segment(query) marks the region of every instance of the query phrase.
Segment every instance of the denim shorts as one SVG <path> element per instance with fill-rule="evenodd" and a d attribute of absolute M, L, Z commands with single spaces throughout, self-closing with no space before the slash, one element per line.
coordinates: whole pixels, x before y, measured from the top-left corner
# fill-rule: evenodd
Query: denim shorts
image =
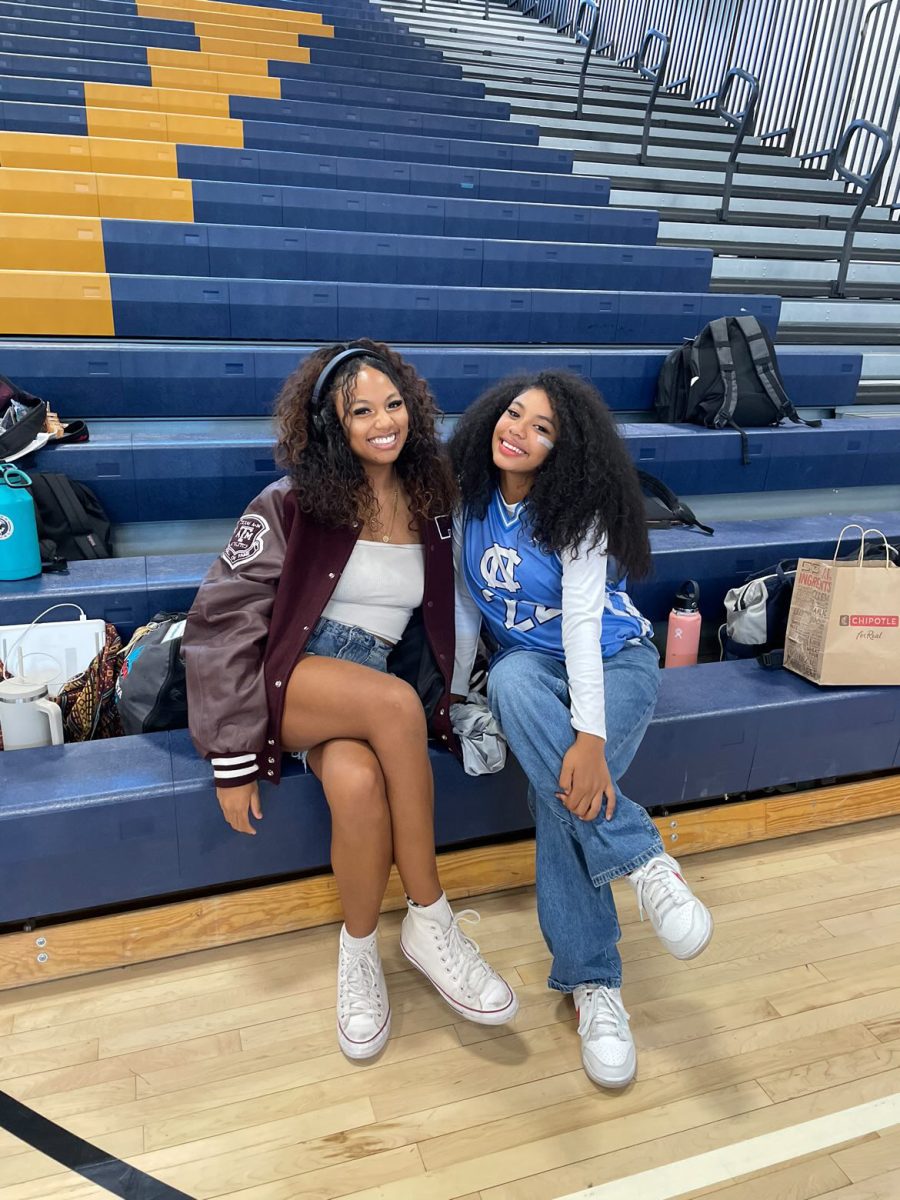
<path fill-rule="evenodd" d="M 358 627 L 345 625 L 329 619 L 320 618 L 313 630 L 305 650 L 305 654 L 327 657 L 351 662 L 383 672 L 387 672 L 387 659 L 393 648 L 391 644 Z"/>
<path fill-rule="evenodd" d="M 393 646 L 358 627 L 350 626 L 328 619 L 320 618 L 313 630 L 305 650 L 304 654 L 332 658 L 366 666 L 381 672 L 387 672 L 387 660 Z M 308 751 L 301 751 L 292 755 L 303 764 L 304 769 L 308 770 L 307 759 Z"/>

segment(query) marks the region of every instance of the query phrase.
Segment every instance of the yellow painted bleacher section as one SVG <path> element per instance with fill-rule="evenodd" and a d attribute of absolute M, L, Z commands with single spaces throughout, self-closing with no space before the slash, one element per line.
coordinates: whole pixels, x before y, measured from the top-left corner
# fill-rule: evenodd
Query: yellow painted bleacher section
<path fill-rule="evenodd" d="M 6 271 L 64 271 L 77 273 L 104 272 L 106 268 L 101 221 L 98 217 L 5 214 L 0 222 L 0 261 Z"/>
<path fill-rule="evenodd" d="M 34 336 L 87 336 L 110 337 L 115 334 L 109 276 L 105 274 L 29 271 L 0 271 L 0 328 Z"/>
<path fill-rule="evenodd" d="M 192 181 L 148 176 L 19 169 L 10 168 L 0 171 L 0 210 L 5 214 L 61 215 L 152 220 L 194 221 Z"/>
<path fill-rule="evenodd" d="M 88 136 L 0 131 L 0 328 L 38 336 L 115 336 L 113 311 L 103 243 L 102 218 L 193 222 L 193 181 L 178 179 L 177 143 L 243 148 L 243 121 L 230 118 L 230 95 L 281 99 L 281 79 L 268 73 L 270 61 L 310 63 L 310 49 L 296 45 L 298 35 L 331 39 L 334 28 L 323 24 L 321 14 L 253 7 L 212 0 L 186 0 L 177 6 L 138 2 L 137 11 L 143 17 L 192 21 L 202 49 L 197 52 L 148 47 L 152 86 L 84 82 Z M 41 77 L 40 60 L 35 58 L 35 77 Z"/>
<path fill-rule="evenodd" d="M 228 95 L 254 96 L 277 99 L 281 98 L 281 79 L 260 73 L 238 73 L 169 66 L 151 66 L 151 72 L 154 85 L 160 88 L 191 90 L 222 93 Z"/>
<path fill-rule="evenodd" d="M 11 132 L 0 132 L 0 165 L 9 168 L 55 171 L 79 171 L 109 174 L 146 175 L 177 178 L 177 154 L 175 146 L 169 142 L 150 143 L 121 139 Z"/>
<path fill-rule="evenodd" d="M 141 141 L 166 141 L 174 143 L 244 148 L 243 121 L 234 119 L 211 117 L 181 113 L 166 113 L 95 108 L 87 107 L 87 118 L 89 137 L 129 138 Z"/>

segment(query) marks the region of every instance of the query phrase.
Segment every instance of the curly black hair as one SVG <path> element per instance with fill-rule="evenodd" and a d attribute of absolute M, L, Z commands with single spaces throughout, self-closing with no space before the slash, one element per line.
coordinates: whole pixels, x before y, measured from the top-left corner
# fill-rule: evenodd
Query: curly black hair
<path fill-rule="evenodd" d="M 625 574 L 637 579 L 648 575 L 651 563 L 642 492 L 635 469 L 610 412 L 598 391 L 587 381 L 569 372 L 551 370 L 504 379 L 482 395 L 459 420 L 448 445 L 464 503 L 482 518 L 499 481 L 499 472 L 493 461 L 493 433 L 498 420 L 514 399 L 532 387 L 545 391 L 552 405 L 558 432 L 553 450 L 539 469 L 525 503 L 536 542 L 548 553 L 571 549 L 588 537 L 595 547 L 604 535 L 608 538 L 608 550 Z"/>
<path fill-rule="evenodd" d="M 332 527 L 344 526 L 376 516 L 375 499 L 366 472 L 350 448 L 333 400 L 340 395 L 345 416 L 353 403 L 356 377 L 364 367 L 376 368 L 390 379 L 405 402 L 409 420 L 408 437 L 396 461 L 396 470 L 407 494 L 413 514 L 423 519 L 450 513 L 458 495 L 449 461 L 436 433 L 436 421 L 440 414 L 427 384 L 407 361 L 385 344 L 361 337 L 348 345 L 342 343 L 317 350 L 303 360 L 285 382 L 275 403 L 276 461 L 289 472 L 301 510 L 320 523 Z M 364 348 L 371 353 L 349 359 L 334 371 L 316 407 L 323 420 L 315 423 L 309 406 L 317 379 L 329 361 L 350 346 Z"/>

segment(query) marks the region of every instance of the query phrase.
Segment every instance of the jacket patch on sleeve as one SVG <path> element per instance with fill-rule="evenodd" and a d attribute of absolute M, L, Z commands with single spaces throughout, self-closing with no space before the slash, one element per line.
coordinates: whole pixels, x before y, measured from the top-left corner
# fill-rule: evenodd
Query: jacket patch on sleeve
<path fill-rule="evenodd" d="M 256 514 L 246 514 L 238 521 L 231 538 L 222 555 L 225 562 L 234 570 L 254 560 L 263 552 L 265 535 L 270 531 L 270 526 L 266 519 Z"/>

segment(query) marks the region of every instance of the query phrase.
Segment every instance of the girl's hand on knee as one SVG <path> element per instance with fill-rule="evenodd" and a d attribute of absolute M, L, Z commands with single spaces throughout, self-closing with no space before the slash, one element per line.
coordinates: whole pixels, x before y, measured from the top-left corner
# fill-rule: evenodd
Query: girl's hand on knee
<path fill-rule="evenodd" d="M 605 740 L 579 731 L 575 741 L 564 756 L 560 773 L 558 797 L 569 811 L 584 821 L 593 820 L 600 814 L 605 797 L 606 803 L 605 819 L 610 820 L 614 814 L 616 805 L 616 792 L 605 758 Z"/>
<path fill-rule="evenodd" d="M 254 836 L 257 830 L 250 824 L 249 813 L 258 820 L 263 818 L 257 782 L 254 782 L 237 787 L 216 789 L 217 797 L 226 820 L 234 830 Z"/>

